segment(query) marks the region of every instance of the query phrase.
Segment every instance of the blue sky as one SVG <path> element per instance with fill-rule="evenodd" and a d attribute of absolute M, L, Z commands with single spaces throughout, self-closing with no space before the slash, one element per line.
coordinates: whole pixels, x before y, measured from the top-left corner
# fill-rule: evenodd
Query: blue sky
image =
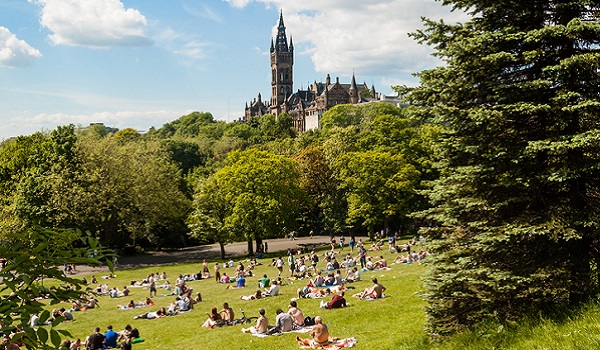
<path fill-rule="evenodd" d="M 309 82 L 324 81 L 326 74 L 348 83 L 354 70 L 358 82 L 373 84 L 380 93 L 392 94 L 391 86 L 417 83 L 411 74 L 440 63 L 430 56 L 431 50 L 416 43 L 406 35 L 421 26 L 419 17 L 462 19 L 463 14 L 453 13 L 433 0 L 88 0 L 1 0 L 0 5 L 0 139 L 47 130 L 66 124 L 87 125 L 93 121 L 121 129 L 129 127 L 144 131 L 153 126 L 157 127 L 193 111 L 211 112 L 216 119 L 231 121 L 243 115 L 243 107 L 260 93 L 266 99 L 270 98 L 269 46 L 282 9 L 288 37 L 293 36 L 295 50 L 294 89 L 306 88 Z"/>

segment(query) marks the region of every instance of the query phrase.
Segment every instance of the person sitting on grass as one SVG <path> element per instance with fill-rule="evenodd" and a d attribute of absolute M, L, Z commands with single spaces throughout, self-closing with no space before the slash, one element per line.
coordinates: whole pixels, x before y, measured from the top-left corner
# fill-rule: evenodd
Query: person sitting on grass
<path fill-rule="evenodd" d="M 381 298 L 383 297 L 383 293 L 386 289 L 384 286 L 378 283 L 377 278 L 372 278 L 373 286 L 366 288 L 361 292 L 353 295 L 353 297 L 356 297 L 362 300 L 363 299 L 376 299 Z"/>
<path fill-rule="evenodd" d="M 387 267 L 387 263 L 386 259 L 382 256 L 380 256 L 380 259 L 375 262 L 374 265 L 375 268 L 383 268 Z"/>
<path fill-rule="evenodd" d="M 293 322 L 292 318 L 289 314 L 285 313 L 279 307 L 276 311 L 276 326 L 268 330 L 267 334 L 270 335 L 280 333 L 288 332 L 292 330 L 293 326 Z"/>
<path fill-rule="evenodd" d="M 139 330 L 136 328 L 132 328 L 131 324 L 127 324 L 124 329 L 124 330 L 120 332 L 118 338 L 117 337 L 117 342 L 119 342 L 126 339 L 130 337 L 131 339 L 139 338 L 140 336 Z"/>
<path fill-rule="evenodd" d="M 271 280 L 267 277 L 267 273 L 266 275 L 265 273 L 261 279 L 259 279 L 259 288 L 267 288 L 270 286 Z"/>
<path fill-rule="evenodd" d="M 315 316 L 314 321 L 315 321 L 315 325 L 309 334 L 313 339 L 303 339 L 298 336 L 296 339 L 299 345 L 311 347 L 315 348 L 323 346 L 329 344 L 329 335 L 327 326 L 323 324 L 321 316 Z"/>
<path fill-rule="evenodd" d="M 241 276 L 236 279 L 236 283 L 235 286 L 230 286 L 229 284 L 226 288 L 226 289 L 235 288 L 233 289 L 241 288 L 245 288 L 245 285 L 246 281 L 245 277 Z"/>
<path fill-rule="evenodd" d="M 268 330 L 268 319 L 265 315 L 266 311 L 262 308 L 260 310 L 259 308 L 259 313 L 260 317 L 258 318 L 255 326 L 252 326 L 248 328 L 244 328 L 243 327 L 242 332 L 246 333 L 259 334 L 266 334 Z"/>
<path fill-rule="evenodd" d="M 288 313 L 292 318 L 294 325 L 298 327 L 295 328 L 299 328 L 303 326 L 304 326 L 304 318 L 305 320 L 303 313 L 297 306 L 297 305 L 296 301 L 291 301 L 289 306 L 288 307 Z"/>
<path fill-rule="evenodd" d="M 261 299 L 262 297 L 262 293 L 260 289 L 258 289 L 255 294 L 247 296 L 240 296 L 240 299 L 243 300 L 252 300 Z"/>
<path fill-rule="evenodd" d="M 360 273 L 356 267 L 355 267 L 348 271 L 348 272 L 345 279 L 344 278 L 344 282 L 348 283 L 349 282 L 355 282 L 360 280 Z"/>
<path fill-rule="evenodd" d="M 263 293 L 263 296 L 267 297 L 270 296 L 277 296 L 279 292 L 280 289 L 278 281 L 274 280 L 272 283 L 272 284 L 268 290 Z"/>
<path fill-rule="evenodd" d="M 334 294 L 331 301 L 327 302 L 323 301 L 323 299 L 320 303 L 320 308 L 330 309 L 346 307 L 347 305 L 346 301 L 344 297 L 345 294 L 343 290 L 340 294 Z"/>
<path fill-rule="evenodd" d="M 107 330 L 104 334 L 105 339 L 104 342 L 104 347 L 107 348 L 115 348 L 117 347 L 117 343 L 118 333 L 114 331 L 112 325 L 107 325 Z"/>
<path fill-rule="evenodd" d="M 98 305 L 98 300 L 93 297 L 90 297 L 88 300 L 87 304 L 85 306 L 86 309 L 91 309 L 96 307 L 100 307 L 99 303 Z"/>
<path fill-rule="evenodd" d="M 314 287 L 323 287 L 325 284 L 325 280 L 320 270 L 317 274 L 317 275 L 311 282 Z"/>
<path fill-rule="evenodd" d="M 206 313 L 208 315 L 208 319 L 202 324 L 202 327 L 210 328 L 214 328 L 222 326 L 224 323 L 223 319 L 219 313 L 216 307 L 213 307 L 210 314 Z"/>
<path fill-rule="evenodd" d="M 228 325 L 233 325 L 233 324 L 235 317 L 234 310 L 229 306 L 227 302 L 226 301 L 223 305 L 223 309 L 218 312 L 221 316 L 224 322 Z"/>

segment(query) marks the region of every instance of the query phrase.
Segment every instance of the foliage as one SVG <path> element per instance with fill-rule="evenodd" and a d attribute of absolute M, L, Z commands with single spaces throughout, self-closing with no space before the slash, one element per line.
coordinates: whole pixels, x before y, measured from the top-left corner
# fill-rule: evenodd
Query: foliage
<path fill-rule="evenodd" d="M 392 115 L 399 116 L 403 114 L 402 109 L 391 104 L 387 103 L 367 103 L 369 104 L 358 105 L 344 104 L 335 106 L 324 113 L 320 121 L 321 126 L 324 131 L 334 127 L 347 127 L 351 125 L 359 126 L 370 121 L 377 116 L 382 115 Z"/>
<path fill-rule="evenodd" d="M 369 228 L 369 232 L 373 233 L 375 228 L 383 223 L 387 224 L 389 220 L 404 218 L 410 213 L 412 209 L 409 205 L 414 194 L 414 190 L 419 180 L 419 172 L 411 165 L 407 163 L 402 155 L 387 152 L 367 151 L 365 152 L 351 152 L 337 158 L 335 164 L 335 168 L 338 174 L 341 188 L 345 190 L 348 207 L 347 224 L 352 227 L 358 225 Z"/>
<path fill-rule="evenodd" d="M 64 186 L 60 192 L 60 202 L 57 198 L 55 205 L 63 208 L 65 213 L 73 213 L 72 218 L 75 224 L 98 234 L 105 243 L 118 246 L 139 241 L 162 245 L 168 242 L 172 245 L 182 244 L 186 225 L 184 221 L 190 209 L 190 202 L 181 190 L 181 178 L 180 171 L 175 164 L 171 162 L 167 154 L 154 143 L 120 144 L 118 140 L 107 138 L 94 143 L 83 140 L 77 145 L 81 160 L 81 169 L 68 187 Z"/>
<path fill-rule="evenodd" d="M 429 232 L 434 257 L 424 296 L 428 302 L 428 330 L 433 335 L 444 335 L 469 327 L 488 318 L 509 319 L 558 305 L 574 306 L 598 293 L 600 253 L 598 249 L 599 197 L 598 189 L 599 169 L 598 117 L 600 110 L 600 54 L 597 49 L 600 38 L 597 3 L 588 1 L 502 2 L 465 0 L 447 1 L 442 2 L 468 11 L 473 18 L 462 25 L 426 20 L 426 29 L 415 34 L 416 39 L 433 46 L 447 65 L 419 73 L 422 85 L 409 92 L 413 117 L 442 125 L 445 129 L 436 145 L 441 177 L 432 183 L 428 195 L 434 207 L 422 215 L 435 225 Z"/>
<path fill-rule="evenodd" d="M 339 190 L 339 182 L 335 175 L 333 170 L 326 158 L 325 153 L 322 147 L 309 147 L 302 150 L 295 158 L 298 163 L 298 167 L 300 175 L 299 183 L 301 187 L 307 194 L 308 198 L 303 209 L 302 228 L 306 233 L 312 230 L 316 232 L 326 231 L 332 233 L 344 231 L 347 208 L 343 192 Z"/>
<path fill-rule="evenodd" d="M 88 264 L 94 266 L 100 264 L 99 258 L 104 258 L 106 252 L 90 234 L 83 234 L 79 231 L 71 230 L 52 230 L 38 227 L 26 230 L 24 235 L 5 235 L 0 241 L 0 256 L 6 259 L 7 264 L 0 272 L 2 283 L 0 287 L 0 321 L 3 325 L 2 330 L 8 334 L 13 333 L 12 340 L 23 342 L 28 349 L 57 349 L 62 337 L 71 334 L 56 327 L 64 320 L 62 316 L 52 321 L 49 327 L 33 328 L 30 324 L 30 316 L 38 313 L 41 323 L 48 321 L 50 314 L 41 300 L 48 300 L 52 306 L 66 300 L 76 300 L 81 298 L 81 294 L 87 291 L 86 286 L 78 279 L 66 276 L 60 268 L 64 264 Z M 49 284 L 44 280 L 54 280 Z M 111 269 L 110 261 L 107 261 Z"/>
<path fill-rule="evenodd" d="M 242 240 L 260 239 L 281 236 L 296 228 L 296 220 L 304 195 L 298 184 L 299 175 L 294 161 L 285 157 L 253 149 L 245 151 L 235 151 L 228 154 L 228 165 L 219 170 L 200 187 L 195 203 L 194 212 L 190 221 L 196 235 L 211 236 L 217 241 L 225 243 L 232 237 Z"/>
<path fill-rule="evenodd" d="M 174 121 L 164 124 L 160 129 L 154 130 L 155 131 L 148 136 L 152 137 L 167 138 L 175 136 L 188 137 L 194 137 L 198 135 L 202 127 L 216 122 L 215 121 L 211 113 L 203 112 L 194 112 L 181 117 Z"/>

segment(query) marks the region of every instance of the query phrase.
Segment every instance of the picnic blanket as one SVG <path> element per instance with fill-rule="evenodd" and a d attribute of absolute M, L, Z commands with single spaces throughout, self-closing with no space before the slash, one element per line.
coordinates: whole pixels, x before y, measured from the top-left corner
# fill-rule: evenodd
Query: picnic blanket
<path fill-rule="evenodd" d="M 288 332 L 285 332 L 285 333 L 289 333 L 293 332 L 298 333 L 309 333 L 311 329 L 312 330 L 314 326 L 305 326 L 298 329 L 294 329 Z M 267 334 L 261 333 L 263 334 L 255 333 L 251 333 L 251 335 L 256 337 L 263 338 L 268 336 Z M 284 333 L 275 333 L 271 335 L 279 335 Z"/>
<path fill-rule="evenodd" d="M 307 349 L 313 348 L 320 349 L 336 350 L 344 348 L 350 348 L 357 344 L 357 342 L 356 338 L 352 337 L 350 338 L 341 339 L 334 341 L 330 341 L 329 344 L 325 345 L 321 345 L 317 347 L 304 346 L 300 346 L 300 348 Z"/>

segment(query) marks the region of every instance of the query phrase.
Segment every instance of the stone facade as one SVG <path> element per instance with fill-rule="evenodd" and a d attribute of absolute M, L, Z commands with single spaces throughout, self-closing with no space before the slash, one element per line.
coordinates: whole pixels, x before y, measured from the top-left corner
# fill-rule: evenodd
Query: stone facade
<path fill-rule="evenodd" d="M 315 81 L 305 90 L 293 91 L 293 55 L 294 49 L 291 36 L 288 45 L 282 12 L 279 19 L 277 38 L 275 42 L 271 39 L 270 55 L 271 71 L 271 90 L 272 96 L 269 103 L 265 104 L 262 100 L 260 94 L 250 105 L 246 105 L 245 114 L 243 120 L 247 121 L 255 117 L 260 117 L 268 112 L 276 117 L 280 114 L 286 112 L 292 117 L 294 127 L 298 133 L 320 128 L 320 119 L 324 112 L 338 104 L 354 104 L 370 102 L 378 99 L 374 86 L 369 89 L 365 83 L 357 85 L 353 74 L 351 84 L 341 84 L 338 77 L 333 84 L 328 73 L 325 83 Z"/>

